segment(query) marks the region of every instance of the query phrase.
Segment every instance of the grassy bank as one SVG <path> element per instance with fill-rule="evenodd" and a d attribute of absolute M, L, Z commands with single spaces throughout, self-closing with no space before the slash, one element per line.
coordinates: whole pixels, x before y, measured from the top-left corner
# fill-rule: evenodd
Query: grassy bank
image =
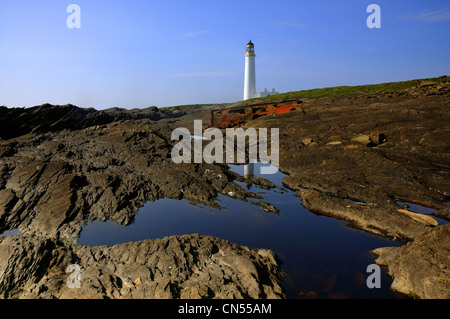
<path fill-rule="evenodd" d="M 163 109 L 170 110 L 183 110 L 200 108 L 205 107 L 218 106 L 225 107 L 233 105 L 254 104 L 260 101 L 262 102 L 266 100 L 283 100 L 309 98 L 328 97 L 339 97 L 370 93 L 389 92 L 393 92 L 420 86 L 441 83 L 448 83 L 450 79 L 450 76 L 441 76 L 435 78 L 417 79 L 405 81 L 376 84 L 351 86 L 341 86 L 295 91 L 273 95 L 262 98 L 251 99 L 234 103 L 204 104 L 198 104 L 182 105 L 163 107 Z"/>
<path fill-rule="evenodd" d="M 278 94 L 256 99 L 252 99 L 253 101 L 260 100 L 287 99 L 307 98 L 328 97 L 338 97 L 347 96 L 364 93 L 393 92 L 415 87 L 422 85 L 431 84 L 431 82 L 438 83 L 442 82 L 446 83 L 450 80 L 448 76 L 440 76 L 442 77 L 423 79 L 418 79 L 406 81 L 375 84 L 368 85 L 348 86 L 342 86 L 296 91 Z"/>

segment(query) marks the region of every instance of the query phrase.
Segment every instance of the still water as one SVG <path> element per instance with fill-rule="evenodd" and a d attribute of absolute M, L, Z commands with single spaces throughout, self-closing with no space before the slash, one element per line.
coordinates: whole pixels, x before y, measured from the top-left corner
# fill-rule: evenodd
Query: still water
<path fill-rule="evenodd" d="M 375 257 L 370 254 L 370 250 L 386 246 L 401 246 L 401 243 L 376 236 L 350 227 L 344 222 L 328 217 L 316 215 L 302 207 L 300 198 L 293 195 L 293 191 L 283 188 L 281 180 L 285 175 L 279 172 L 275 174 L 261 176 L 272 181 L 277 187 L 270 190 L 261 189 L 253 185 L 239 184 L 243 187 L 249 187 L 250 191 L 260 194 L 264 199 L 280 210 L 278 214 L 263 211 L 258 205 L 219 195 L 218 200 L 222 209 L 216 209 L 184 200 L 164 199 L 146 203 L 138 212 L 132 225 L 124 226 L 108 221 L 104 222 L 96 221 L 90 222 L 83 227 L 78 243 L 84 245 L 112 245 L 125 242 L 159 238 L 167 236 L 197 233 L 201 235 L 212 235 L 253 248 L 268 248 L 276 252 L 283 262 L 282 269 L 286 276 L 283 282 L 288 298 L 397 298 L 401 297 L 390 291 L 391 280 L 382 267 L 381 288 L 368 289 L 366 279 L 371 273 L 366 272 L 367 266 L 374 263 Z M 243 175 L 244 171 L 243 166 L 230 165 L 232 170 Z M 254 173 L 258 175 L 260 163 L 255 163 Z"/>

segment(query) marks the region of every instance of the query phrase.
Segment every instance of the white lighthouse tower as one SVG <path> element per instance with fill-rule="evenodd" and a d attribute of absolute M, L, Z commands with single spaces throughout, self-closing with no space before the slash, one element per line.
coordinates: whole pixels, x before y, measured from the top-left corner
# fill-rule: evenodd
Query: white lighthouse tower
<path fill-rule="evenodd" d="M 244 91 L 244 100 L 250 99 L 255 97 L 256 93 L 255 74 L 255 59 L 254 46 L 250 39 L 250 42 L 246 45 L 245 62 L 245 68 Z"/>

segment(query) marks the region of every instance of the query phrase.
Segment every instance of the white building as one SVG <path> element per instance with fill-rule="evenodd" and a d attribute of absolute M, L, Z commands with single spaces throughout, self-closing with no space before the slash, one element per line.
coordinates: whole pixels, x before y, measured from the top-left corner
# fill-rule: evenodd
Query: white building
<path fill-rule="evenodd" d="M 269 92 L 266 87 L 263 92 L 256 93 L 255 96 L 257 98 L 269 96 L 277 94 L 279 94 L 279 92 L 275 91 L 274 87 L 273 89 L 272 87 L 272 91 Z"/>
<path fill-rule="evenodd" d="M 245 61 L 245 65 L 244 88 L 244 100 L 268 96 L 276 94 L 280 94 L 277 92 L 273 88 L 269 93 L 266 88 L 263 92 L 256 93 L 255 67 L 255 60 L 254 45 L 250 40 L 246 46 Z"/>

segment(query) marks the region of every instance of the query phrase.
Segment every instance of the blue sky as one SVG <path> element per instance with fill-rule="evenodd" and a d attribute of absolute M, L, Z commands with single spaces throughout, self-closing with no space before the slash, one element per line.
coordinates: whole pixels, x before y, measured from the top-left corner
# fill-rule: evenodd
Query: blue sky
<path fill-rule="evenodd" d="M 425 1 L 411 0 L 382 1 L 346 0 L 287 1 L 181 0 L 147 1 L 97 0 L 0 0 L 0 104 L 12 107 L 32 106 L 45 103 L 60 104 L 70 103 L 83 107 L 102 109 L 110 107 L 139 108 L 155 105 L 160 107 L 183 104 L 234 102 L 243 99 L 244 59 L 245 44 L 251 39 L 255 45 L 256 57 L 256 85 L 258 91 L 275 88 L 281 92 L 340 85 L 355 85 L 405 80 L 450 74 L 450 2 L 446 0 Z M 381 29 L 368 29 L 366 7 L 373 2 L 381 7 Z M 78 4 L 81 10 L 81 29 L 69 29 L 65 22 L 70 15 L 65 9 L 72 3 Z"/>

